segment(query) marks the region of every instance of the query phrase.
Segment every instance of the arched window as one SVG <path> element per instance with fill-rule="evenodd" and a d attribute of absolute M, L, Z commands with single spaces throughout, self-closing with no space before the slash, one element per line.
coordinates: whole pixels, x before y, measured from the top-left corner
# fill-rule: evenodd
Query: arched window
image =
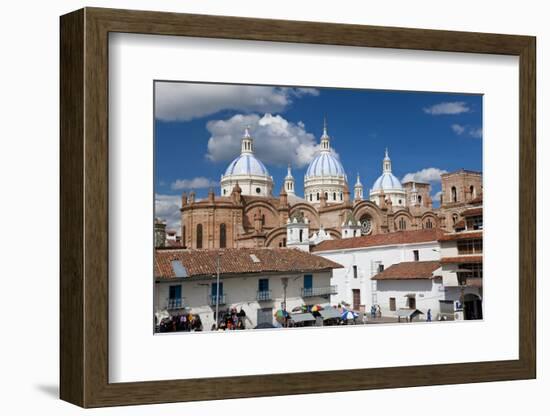
<path fill-rule="evenodd" d="M 221 223 L 223 224 L 220 224 L 219 247 L 222 248 L 226 248 L 226 227 L 225 223 Z"/>
<path fill-rule="evenodd" d="M 320 199 L 320 194 L 318 191 L 317 196 L 317 201 L 321 200 Z"/>
<path fill-rule="evenodd" d="M 418 199 L 418 204 L 421 204 L 422 202 L 422 196 L 419 195 L 417 199 Z"/>
<path fill-rule="evenodd" d="M 341 191 L 340 195 L 340 199 L 342 202 L 343 198 L 343 194 Z"/>
<path fill-rule="evenodd" d="M 405 230 L 406 228 L 406 221 L 404 217 L 401 217 L 398 224 L 398 228 L 401 230 Z"/>
<path fill-rule="evenodd" d="M 310 194 L 309 197 L 310 203 L 313 199 L 313 194 Z"/>
<path fill-rule="evenodd" d="M 284 248 L 285 246 L 286 248 L 286 238 L 283 238 L 283 244 L 282 242 Z"/>
<path fill-rule="evenodd" d="M 325 194 L 325 200 L 328 200 L 328 192 L 325 192 L 324 196 Z"/>
<path fill-rule="evenodd" d="M 198 224 L 196 228 L 196 247 L 197 249 L 201 249 L 203 245 L 203 229 L 202 224 Z"/>
<path fill-rule="evenodd" d="M 426 224 L 426 228 L 431 229 L 433 228 L 433 225 L 431 219 L 427 219 Z"/>
<path fill-rule="evenodd" d="M 333 200 L 336 201 L 336 193 L 333 193 Z"/>
<path fill-rule="evenodd" d="M 457 202 L 457 192 L 456 187 L 453 186 L 451 189 L 451 202 Z"/>
<path fill-rule="evenodd" d="M 458 219 L 458 215 L 455 213 L 454 215 L 453 213 L 452 219 L 453 225 L 456 224 L 456 223 Z"/>
<path fill-rule="evenodd" d="M 299 231 L 299 241 L 302 242 L 303 240 L 303 231 L 301 228 Z"/>
<path fill-rule="evenodd" d="M 476 191 L 474 186 L 472 184 L 470 187 L 470 193 L 471 199 L 477 198 L 476 197 Z"/>

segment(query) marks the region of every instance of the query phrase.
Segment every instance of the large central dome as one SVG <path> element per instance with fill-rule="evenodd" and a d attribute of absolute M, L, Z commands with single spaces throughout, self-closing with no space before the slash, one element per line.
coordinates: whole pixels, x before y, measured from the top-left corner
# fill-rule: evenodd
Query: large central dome
<path fill-rule="evenodd" d="M 327 203 L 338 203 L 343 202 L 343 195 L 347 184 L 347 180 L 344 168 L 336 156 L 331 150 L 330 145 L 330 138 L 327 131 L 326 121 L 321 138 L 319 154 L 313 160 L 309 165 L 304 178 L 304 196 L 307 201 L 316 204 L 320 204 L 323 197 Z"/>
<path fill-rule="evenodd" d="M 265 165 L 252 154 L 242 154 L 233 160 L 226 170 L 224 176 L 231 175 L 250 175 L 269 176 L 269 173 Z"/>
<path fill-rule="evenodd" d="M 330 152 L 322 152 L 316 156 L 309 166 L 306 173 L 306 177 L 340 176 L 345 176 L 345 172 L 342 165 L 335 155 Z"/>

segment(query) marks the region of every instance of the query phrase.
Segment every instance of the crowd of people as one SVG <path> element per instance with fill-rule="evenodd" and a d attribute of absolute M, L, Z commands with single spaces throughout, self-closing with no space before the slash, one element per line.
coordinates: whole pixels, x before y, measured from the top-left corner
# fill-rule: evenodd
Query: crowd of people
<path fill-rule="evenodd" d="M 158 330 L 160 332 L 182 332 L 201 331 L 203 330 L 203 326 L 199 315 L 191 314 L 177 314 L 169 317 L 166 317 L 161 320 Z"/>
<path fill-rule="evenodd" d="M 246 312 L 241 308 L 238 312 L 236 307 L 232 307 L 229 311 L 225 312 L 222 316 L 220 313 L 220 318 L 218 327 L 216 329 L 216 323 L 212 324 L 211 330 L 213 331 L 217 330 L 221 331 L 228 330 L 241 330 L 246 329 L 245 321 L 246 317 Z"/>

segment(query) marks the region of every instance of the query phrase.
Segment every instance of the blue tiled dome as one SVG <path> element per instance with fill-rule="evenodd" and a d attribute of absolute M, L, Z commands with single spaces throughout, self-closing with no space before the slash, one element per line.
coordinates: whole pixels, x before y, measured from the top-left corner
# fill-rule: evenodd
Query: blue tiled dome
<path fill-rule="evenodd" d="M 394 176 L 391 172 L 385 172 L 376 180 L 372 188 L 372 191 L 377 191 L 381 189 L 386 190 L 397 190 L 395 189 L 401 190 L 403 189 L 401 184 L 398 178 Z"/>
<path fill-rule="evenodd" d="M 269 172 L 263 163 L 256 158 L 253 154 L 249 153 L 250 154 L 242 154 L 231 162 L 231 163 L 226 170 L 224 176 L 231 175 L 250 175 L 265 176 L 269 176 Z"/>
<path fill-rule="evenodd" d="M 339 160 L 330 152 L 322 152 L 316 156 L 309 166 L 306 173 L 306 177 L 315 177 L 334 176 L 338 176 L 345 177 L 345 172 L 343 167 Z"/>

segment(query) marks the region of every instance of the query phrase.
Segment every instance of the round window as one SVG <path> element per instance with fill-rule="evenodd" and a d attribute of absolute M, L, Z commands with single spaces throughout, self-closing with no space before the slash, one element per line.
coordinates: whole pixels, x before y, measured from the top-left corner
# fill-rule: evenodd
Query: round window
<path fill-rule="evenodd" d="M 256 193 L 259 194 L 261 193 L 261 188 L 257 187 L 259 188 L 256 188 Z"/>
<path fill-rule="evenodd" d="M 361 234 L 363 235 L 367 235 L 371 233 L 372 229 L 372 221 L 370 217 L 366 215 L 361 218 L 360 222 L 361 228 Z"/>

